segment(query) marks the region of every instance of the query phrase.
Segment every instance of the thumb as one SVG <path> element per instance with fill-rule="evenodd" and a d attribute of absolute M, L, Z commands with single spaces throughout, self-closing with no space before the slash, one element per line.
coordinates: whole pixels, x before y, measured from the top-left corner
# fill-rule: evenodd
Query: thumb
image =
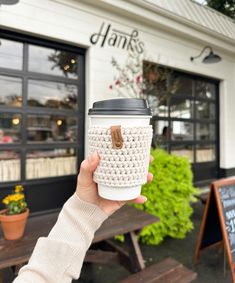
<path fill-rule="evenodd" d="M 86 159 L 81 163 L 80 170 L 78 177 L 78 180 L 79 186 L 84 187 L 90 186 L 93 181 L 93 173 L 97 167 L 100 159 L 97 153 L 93 153 Z"/>

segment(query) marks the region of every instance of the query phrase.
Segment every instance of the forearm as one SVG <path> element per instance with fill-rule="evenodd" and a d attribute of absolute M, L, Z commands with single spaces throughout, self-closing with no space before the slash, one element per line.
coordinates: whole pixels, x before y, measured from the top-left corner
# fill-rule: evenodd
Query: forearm
<path fill-rule="evenodd" d="M 85 254 L 91 243 L 95 232 L 100 226 L 107 216 L 100 208 L 95 205 L 82 201 L 74 194 L 65 204 L 54 227 L 47 238 L 40 238 L 37 243 L 28 264 L 21 269 L 18 276 L 13 283 L 44 283 L 48 282 L 53 283 L 67 283 L 79 277 Z"/>

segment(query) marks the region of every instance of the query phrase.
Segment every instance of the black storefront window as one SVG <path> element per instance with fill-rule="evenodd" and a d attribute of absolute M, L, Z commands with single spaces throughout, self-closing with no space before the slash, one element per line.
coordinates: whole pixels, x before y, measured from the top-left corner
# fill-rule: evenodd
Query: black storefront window
<path fill-rule="evenodd" d="M 188 74 L 149 62 L 143 62 L 144 71 L 145 93 L 153 110 L 154 115 L 152 120 L 154 131 L 154 145 L 165 149 L 170 152 L 181 156 L 185 156 L 192 164 L 194 175 L 194 181 L 199 184 L 205 182 L 218 178 L 219 156 L 219 148 L 218 97 L 218 89 L 219 81 L 194 75 Z"/>
<path fill-rule="evenodd" d="M 84 147 L 84 95 L 84 59 L 85 53 L 83 49 L 29 37 L 9 32 L 1 31 L 0 36 L 0 83 L 1 87 L 0 98 L 0 197 L 9 192 L 15 184 L 21 183 L 25 188 L 27 200 L 32 212 L 53 209 L 61 206 L 74 190 L 78 168 L 83 157 Z"/>

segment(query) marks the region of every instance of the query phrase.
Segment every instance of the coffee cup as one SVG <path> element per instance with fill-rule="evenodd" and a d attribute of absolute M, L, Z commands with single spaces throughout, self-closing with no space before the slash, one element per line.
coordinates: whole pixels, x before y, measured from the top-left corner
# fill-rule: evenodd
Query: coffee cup
<path fill-rule="evenodd" d="M 151 111 L 145 99 L 125 98 L 121 98 L 95 102 L 89 112 L 90 123 L 88 131 L 88 148 L 89 153 L 97 152 L 100 157 L 100 161 L 94 173 L 93 179 L 98 185 L 98 192 L 101 197 L 112 200 L 129 200 L 134 199 L 141 194 L 141 186 L 146 183 L 149 161 L 150 149 L 152 138 L 152 126 L 150 125 Z"/>

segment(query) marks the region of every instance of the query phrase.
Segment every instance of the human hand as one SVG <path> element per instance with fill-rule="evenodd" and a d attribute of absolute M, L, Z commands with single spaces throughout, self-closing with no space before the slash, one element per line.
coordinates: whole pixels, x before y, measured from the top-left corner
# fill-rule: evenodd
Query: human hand
<path fill-rule="evenodd" d="M 97 184 L 93 180 L 93 173 L 98 165 L 100 159 L 97 153 L 94 153 L 91 155 L 81 163 L 80 170 L 77 180 L 77 184 L 76 193 L 79 197 L 81 199 L 87 202 L 94 204 L 98 206 L 108 215 L 110 215 L 123 206 L 127 202 L 137 203 L 139 204 L 144 203 L 147 199 L 146 197 L 141 195 L 135 199 L 128 201 L 118 201 L 108 200 L 103 198 L 98 195 L 98 191 Z M 152 181 L 153 176 L 149 172 L 147 176 L 147 181 Z"/>

